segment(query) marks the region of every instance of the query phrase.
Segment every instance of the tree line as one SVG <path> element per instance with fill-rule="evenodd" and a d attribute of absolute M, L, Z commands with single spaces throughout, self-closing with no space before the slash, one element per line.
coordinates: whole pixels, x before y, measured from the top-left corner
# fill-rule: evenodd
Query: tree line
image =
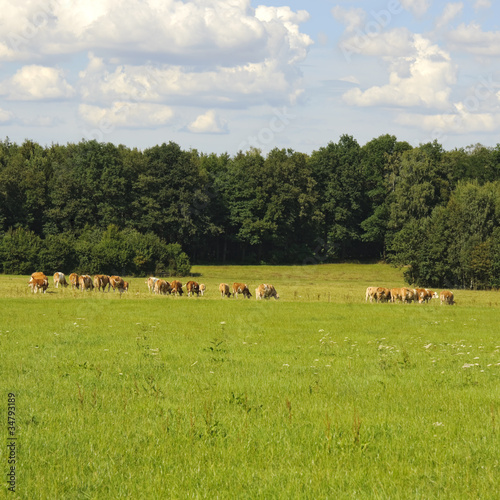
<path fill-rule="evenodd" d="M 486 288 L 500 286 L 500 144 L 493 148 L 479 145 L 447 151 L 436 141 L 414 147 L 392 135 L 381 135 L 362 146 L 347 134 L 308 155 L 288 149 L 274 149 L 265 155 L 255 148 L 235 155 L 206 154 L 193 150 L 185 151 L 172 141 L 143 150 L 88 140 L 75 144 L 43 146 L 27 139 L 21 146 L 6 139 L 0 143 L 0 270 L 6 273 L 24 273 L 35 268 L 140 274 L 189 272 L 190 263 L 305 264 L 343 260 L 384 259 L 404 268 L 408 283 L 421 286 Z"/>

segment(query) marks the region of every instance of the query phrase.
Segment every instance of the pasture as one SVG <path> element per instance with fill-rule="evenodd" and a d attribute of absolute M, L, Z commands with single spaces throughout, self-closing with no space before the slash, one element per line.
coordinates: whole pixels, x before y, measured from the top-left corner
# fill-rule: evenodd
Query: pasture
<path fill-rule="evenodd" d="M 500 293 L 455 290 L 456 306 L 441 306 L 436 298 L 428 304 L 365 304 L 366 286 L 403 286 L 402 272 L 385 265 L 338 264 L 301 267 L 193 267 L 194 279 L 208 286 L 204 298 L 149 295 L 144 278 L 131 278 L 128 294 L 83 292 L 49 286 L 47 294 L 31 294 L 26 276 L 0 276 L 1 437 L 7 442 L 7 397 L 16 394 L 16 494 L 13 498 L 101 499 L 111 498 L 497 498 L 500 469 Z M 281 300 L 220 299 L 218 283 L 247 282 L 252 294 L 260 282 L 274 283 Z M 1 496 L 7 495 L 7 448 L 2 445 L 1 464 L 2 477 Z"/>

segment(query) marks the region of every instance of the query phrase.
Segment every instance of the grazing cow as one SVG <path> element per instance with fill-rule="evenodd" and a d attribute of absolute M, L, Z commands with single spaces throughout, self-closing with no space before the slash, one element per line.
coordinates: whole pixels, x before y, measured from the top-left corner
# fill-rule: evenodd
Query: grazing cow
<path fill-rule="evenodd" d="M 108 293 L 110 288 L 110 283 L 109 276 L 107 275 L 101 275 L 99 274 L 94 276 L 94 288 L 96 288 L 99 292 L 102 288 L 103 293 L 105 290 L 107 286 L 108 288 Z"/>
<path fill-rule="evenodd" d="M 129 283 L 127 281 L 123 281 L 123 288 L 119 289 L 119 291 L 124 292 L 128 292 L 129 287 Z"/>
<path fill-rule="evenodd" d="M 374 299 L 376 302 L 376 295 L 378 288 L 379 287 L 367 287 L 365 297 L 365 302 L 367 302 L 368 300 L 372 303 Z"/>
<path fill-rule="evenodd" d="M 263 299 L 261 298 L 269 299 L 270 297 L 274 297 L 275 299 L 279 299 L 279 296 L 276 291 L 273 285 L 267 284 L 262 284 L 257 287 L 255 291 L 256 297 L 256 299 Z"/>
<path fill-rule="evenodd" d="M 247 285 L 242 283 L 233 283 L 232 291 L 233 297 L 237 297 L 239 293 L 243 294 L 244 297 L 249 298 L 252 296 L 249 290 Z"/>
<path fill-rule="evenodd" d="M 65 276 L 62 272 L 55 272 L 53 276 L 53 280 L 55 288 L 58 288 L 59 284 L 66 287 L 68 286 Z"/>
<path fill-rule="evenodd" d="M 205 284 L 200 284 L 199 287 L 200 296 L 201 294 L 203 297 L 206 290 L 206 286 Z"/>
<path fill-rule="evenodd" d="M 368 287 L 366 290 L 365 301 L 376 302 L 386 302 L 391 300 L 391 290 L 387 288 L 381 287 Z"/>
<path fill-rule="evenodd" d="M 153 290 L 155 294 L 162 294 L 166 295 L 166 294 L 170 293 L 170 283 L 162 279 L 157 279 L 155 278 L 154 286 L 154 290 Z"/>
<path fill-rule="evenodd" d="M 219 286 L 219 290 L 221 294 L 221 298 L 224 298 L 224 296 L 231 297 L 230 289 L 228 284 L 224 283 L 221 283 Z"/>
<path fill-rule="evenodd" d="M 417 288 L 414 291 L 416 295 L 415 300 L 419 302 L 420 303 L 426 303 L 433 298 L 438 298 L 438 294 L 428 289 Z"/>
<path fill-rule="evenodd" d="M 92 278 L 88 275 L 83 275 L 79 276 L 79 286 L 81 291 L 88 290 L 92 290 L 94 285 L 93 286 Z"/>
<path fill-rule="evenodd" d="M 175 280 L 170 283 L 171 289 L 171 293 L 174 293 L 172 294 L 182 296 L 183 292 L 182 288 L 182 284 L 180 281 L 176 280 Z"/>
<path fill-rule="evenodd" d="M 403 302 L 407 302 L 409 297 L 409 289 L 404 287 L 400 288 L 394 288 L 390 290 L 391 300 L 391 302 L 397 302 L 395 301 Z M 413 297 L 413 292 L 411 295 L 412 299 Z"/>
<path fill-rule="evenodd" d="M 69 279 L 72 289 L 79 288 L 79 275 L 75 273 L 71 273 L 69 276 Z"/>
<path fill-rule="evenodd" d="M 119 276 L 110 276 L 109 279 L 110 286 L 112 287 L 115 292 L 117 288 L 120 292 L 123 292 L 124 286 L 124 280 Z"/>
<path fill-rule="evenodd" d="M 455 304 L 454 297 L 453 293 L 451 291 L 445 290 L 440 293 L 440 299 L 441 305 L 444 304 L 451 305 Z"/>
<path fill-rule="evenodd" d="M 198 297 L 200 292 L 198 283 L 194 281 L 190 281 L 186 283 L 186 289 L 188 298 L 189 297 L 193 294 L 196 294 Z"/>
<path fill-rule="evenodd" d="M 391 290 L 387 288 L 383 287 L 377 287 L 375 298 L 377 302 L 387 302 L 391 300 Z"/>
<path fill-rule="evenodd" d="M 148 287 L 149 292 L 153 292 L 156 293 L 155 290 L 155 285 L 156 281 L 160 278 L 152 277 L 148 277 L 148 280 L 147 278 L 146 283 Z"/>
<path fill-rule="evenodd" d="M 28 285 L 33 293 L 36 293 L 41 290 L 44 294 L 45 293 L 49 285 L 48 280 L 47 278 L 35 277 L 32 276 L 29 281 Z"/>

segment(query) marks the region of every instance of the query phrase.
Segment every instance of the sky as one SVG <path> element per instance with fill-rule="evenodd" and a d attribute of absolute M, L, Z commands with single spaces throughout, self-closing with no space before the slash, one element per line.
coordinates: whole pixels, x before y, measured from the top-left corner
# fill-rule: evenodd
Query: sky
<path fill-rule="evenodd" d="M 261 0 L 22 0 L 0 0 L 0 138 L 20 143 L 29 138 L 44 146 L 96 139 L 142 150 L 172 140 L 186 150 L 231 155 L 255 147 L 265 153 L 278 146 L 309 154 L 346 134 L 353 136 L 360 145 L 387 133 L 414 146 L 436 140 L 447 150 L 479 144 L 492 147 L 500 143 L 500 2 L 489 0 L 438 1 L 428 0 Z"/>

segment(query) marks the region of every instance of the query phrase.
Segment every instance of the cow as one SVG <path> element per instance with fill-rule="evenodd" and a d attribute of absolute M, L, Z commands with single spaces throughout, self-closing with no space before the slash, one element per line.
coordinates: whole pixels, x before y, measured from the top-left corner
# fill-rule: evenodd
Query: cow
<path fill-rule="evenodd" d="M 170 283 L 171 289 L 171 293 L 174 293 L 172 294 L 182 296 L 183 292 L 182 288 L 182 284 L 180 281 L 176 280 L 175 280 Z"/>
<path fill-rule="evenodd" d="M 186 287 L 187 295 L 189 298 L 192 294 L 196 294 L 198 297 L 200 292 L 198 283 L 194 281 L 189 281 L 186 283 Z"/>
<path fill-rule="evenodd" d="M 414 291 L 416 295 L 415 300 L 416 302 L 418 300 L 419 303 L 428 303 L 429 300 L 433 298 L 438 298 L 438 294 L 428 289 L 418 288 L 414 290 Z"/>
<path fill-rule="evenodd" d="M 123 281 L 123 287 L 120 289 L 118 290 L 121 292 L 128 292 L 129 287 L 129 283 L 127 281 Z"/>
<path fill-rule="evenodd" d="M 94 288 L 96 288 L 99 292 L 102 288 L 103 293 L 105 291 L 106 287 L 108 287 L 108 291 L 109 293 L 110 285 L 109 275 L 103 275 L 99 274 L 94 276 Z"/>
<path fill-rule="evenodd" d="M 149 277 L 148 278 L 145 283 L 147 284 L 149 292 L 157 293 L 155 291 L 155 285 L 156 281 L 160 278 L 152 277 L 153 276 Z"/>
<path fill-rule="evenodd" d="M 224 298 L 224 296 L 231 297 L 230 289 L 228 284 L 224 283 L 221 283 L 219 286 L 219 290 L 221 294 L 221 298 Z"/>
<path fill-rule="evenodd" d="M 92 280 L 92 278 L 88 275 L 80 275 L 79 278 L 79 287 L 82 292 L 85 290 L 92 290 L 94 286 Z"/>
<path fill-rule="evenodd" d="M 119 276 L 110 276 L 109 279 L 110 286 L 112 287 L 115 292 L 117 288 L 120 292 L 123 292 L 124 288 L 124 280 Z"/>
<path fill-rule="evenodd" d="M 204 296 L 204 294 L 206 290 L 206 285 L 204 284 L 200 284 L 199 287 L 200 295 Z"/>
<path fill-rule="evenodd" d="M 53 280 L 55 288 L 58 288 L 59 284 L 60 284 L 65 287 L 69 286 L 68 285 L 65 276 L 62 272 L 55 272 L 53 276 Z"/>
<path fill-rule="evenodd" d="M 170 293 L 170 283 L 162 279 L 157 279 L 155 278 L 154 286 L 154 290 L 153 290 L 155 294 L 162 294 L 166 295 L 166 294 Z"/>
<path fill-rule="evenodd" d="M 243 283 L 233 283 L 232 289 L 232 293 L 233 297 L 237 297 L 239 293 L 243 294 L 244 297 L 249 298 L 252 296 L 249 290 L 247 285 Z"/>
<path fill-rule="evenodd" d="M 79 288 L 79 275 L 75 273 L 71 273 L 69 276 L 69 279 L 72 289 Z"/>
<path fill-rule="evenodd" d="M 413 301 L 414 295 L 413 291 L 408 288 L 402 287 L 404 288 L 391 288 L 391 302 L 409 302 Z"/>
<path fill-rule="evenodd" d="M 374 299 L 376 302 L 376 295 L 378 288 L 379 287 L 367 287 L 365 295 L 365 302 L 367 302 L 368 300 L 372 303 Z"/>
<path fill-rule="evenodd" d="M 387 288 L 383 287 L 377 287 L 376 293 L 375 294 L 375 298 L 377 302 L 389 302 L 391 299 L 391 290 Z"/>
<path fill-rule="evenodd" d="M 440 299 L 441 305 L 444 304 L 451 305 L 455 304 L 454 297 L 453 293 L 451 291 L 445 290 L 440 293 Z"/>
<path fill-rule="evenodd" d="M 270 297 L 274 297 L 275 299 L 279 299 L 279 295 L 277 294 L 276 290 L 273 285 L 267 284 L 262 284 L 257 287 L 255 291 L 256 297 L 256 299 L 263 299 L 261 298 L 269 299 Z"/>
<path fill-rule="evenodd" d="M 34 277 L 32 276 L 28 284 L 34 294 L 41 290 L 44 294 L 45 293 L 49 285 L 48 280 L 46 277 L 42 278 L 43 277 Z"/>

